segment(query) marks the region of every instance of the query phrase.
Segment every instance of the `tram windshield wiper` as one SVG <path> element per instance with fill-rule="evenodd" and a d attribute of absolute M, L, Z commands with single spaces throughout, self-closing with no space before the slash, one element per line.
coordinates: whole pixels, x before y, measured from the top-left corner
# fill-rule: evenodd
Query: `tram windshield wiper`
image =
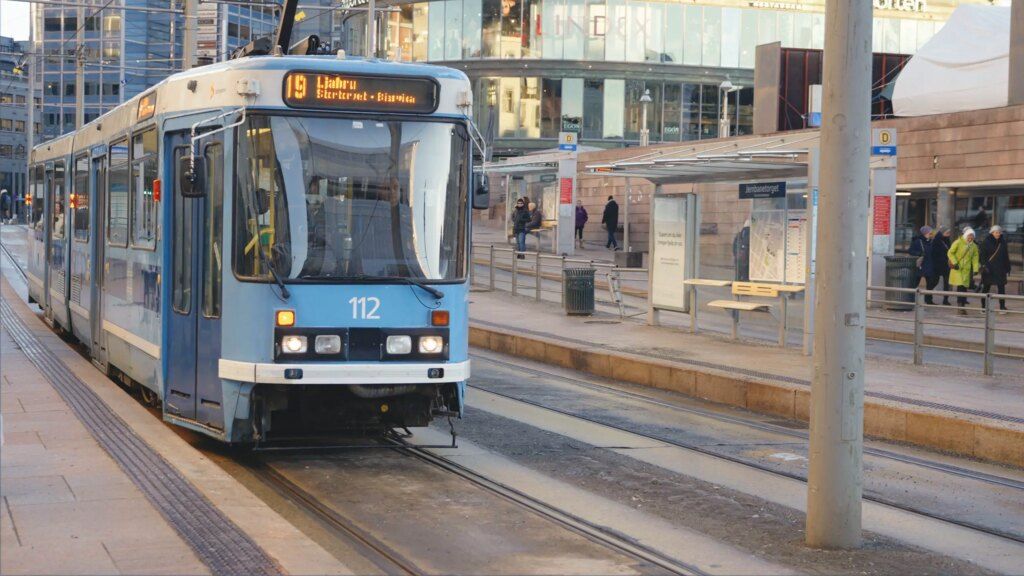
<path fill-rule="evenodd" d="M 443 292 L 416 278 L 400 276 L 373 276 L 360 274 L 348 278 L 352 280 L 364 280 L 403 283 L 417 287 L 429 293 L 435 298 L 439 300 L 445 296 Z"/>

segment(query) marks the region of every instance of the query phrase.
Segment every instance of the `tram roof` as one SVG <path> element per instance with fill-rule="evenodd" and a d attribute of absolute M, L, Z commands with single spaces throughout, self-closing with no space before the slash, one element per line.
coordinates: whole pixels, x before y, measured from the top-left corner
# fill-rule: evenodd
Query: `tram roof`
<path fill-rule="evenodd" d="M 277 89 L 280 85 L 273 81 L 261 86 L 261 93 L 257 100 L 248 102 L 233 90 L 235 81 L 245 79 L 261 80 L 263 71 L 269 77 L 283 77 L 283 73 L 292 70 L 436 78 L 442 85 L 442 103 L 437 112 L 454 112 L 457 105 L 456 95 L 445 94 L 444 85 L 464 83 L 467 93 L 469 89 L 469 79 L 461 70 L 429 64 L 396 62 L 374 59 L 339 57 L 335 55 L 312 56 L 256 56 L 224 61 L 172 74 L 150 88 L 128 100 L 77 130 L 34 146 L 32 163 L 62 156 L 93 145 L 109 135 L 111 122 L 115 125 L 114 132 L 122 132 L 126 129 L 133 129 L 139 101 L 150 94 L 157 94 L 155 117 L 170 112 L 185 112 L 244 106 L 284 107 Z"/>

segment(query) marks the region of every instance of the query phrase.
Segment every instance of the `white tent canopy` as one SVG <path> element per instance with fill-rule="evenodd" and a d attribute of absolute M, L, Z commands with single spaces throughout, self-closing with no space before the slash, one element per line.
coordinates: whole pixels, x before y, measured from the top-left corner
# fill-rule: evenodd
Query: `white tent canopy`
<path fill-rule="evenodd" d="M 1007 106 L 1008 101 L 1009 54 L 1011 9 L 1005 6 L 960 5 L 952 14 L 944 27 L 914 55 L 897 79 L 892 99 L 894 114 L 898 116 L 919 116 Z"/>

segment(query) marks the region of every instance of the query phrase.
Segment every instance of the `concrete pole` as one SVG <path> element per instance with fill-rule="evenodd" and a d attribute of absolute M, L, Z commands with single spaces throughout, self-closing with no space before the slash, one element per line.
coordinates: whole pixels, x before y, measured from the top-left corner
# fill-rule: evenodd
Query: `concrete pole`
<path fill-rule="evenodd" d="M 197 16 L 198 4 L 198 0 L 184 0 L 183 6 L 184 18 L 183 51 L 182 49 L 182 70 L 188 70 L 196 65 L 197 53 L 197 26 L 198 20 Z"/>
<path fill-rule="evenodd" d="M 861 545 L 861 522 L 866 265 L 867 225 L 869 194 L 869 169 L 872 3 L 844 0 L 826 0 L 826 16 L 823 118 L 821 147 L 819 216 L 826 225 L 818 227 L 816 266 L 817 285 L 810 424 L 810 452 L 806 541 L 809 546 L 825 548 L 855 548 Z"/>
<path fill-rule="evenodd" d="M 75 110 L 75 129 L 78 130 L 84 125 L 84 85 L 85 81 L 84 77 L 85 49 L 83 39 L 84 34 L 80 33 L 76 34 L 77 41 L 75 63 L 76 61 Z M 84 19 L 85 15 L 82 7 L 77 8 L 77 21 L 80 25 L 84 25 Z"/>
<path fill-rule="evenodd" d="M 1009 65 L 1009 86 L 1008 101 L 1009 105 L 1015 105 L 1024 104 L 1024 0 L 1013 0 L 1011 6 L 1011 13 Z"/>

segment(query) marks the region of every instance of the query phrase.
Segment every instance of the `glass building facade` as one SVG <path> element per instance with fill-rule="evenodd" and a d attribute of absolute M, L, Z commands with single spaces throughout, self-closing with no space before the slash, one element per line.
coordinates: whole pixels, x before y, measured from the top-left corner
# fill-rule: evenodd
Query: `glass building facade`
<path fill-rule="evenodd" d="M 34 4 L 32 9 L 33 35 L 40 58 L 36 60 L 36 80 L 41 89 L 43 104 L 41 116 L 43 141 L 74 130 L 76 97 L 76 55 L 81 49 L 84 69 L 84 120 L 89 122 L 124 101 L 140 93 L 182 67 L 183 15 L 168 9 L 175 4 L 160 0 L 123 0 L 124 8 L 100 9 L 106 2 L 99 0 L 81 0 L 83 6 L 68 7 Z M 216 4 L 201 4 L 198 29 L 199 55 L 215 61 L 225 59 L 232 50 L 249 42 L 253 37 L 271 32 L 277 24 L 271 8 Z"/>
<path fill-rule="evenodd" d="M 379 25 L 378 56 L 394 60 L 441 63 L 463 69 L 475 83 L 476 120 L 482 131 L 493 139 L 498 153 L 514 153 L 519 149 L 552 147 L 564 119 L 579 120 L 582 144 L 609 147 L 637 144 L 642 112 L 639 97 L 648 89 L 653 100 L 648 111 L 651 142 L 717 138 L 726 98 L 732 135 L 752 131 L 752 89 L 724 94 L 717 87 L 727 77 L 734 85 L 752 86 L 756 46 L 777 41 L 789 48 L 822 49 L 824 44 L 824 0 L 777 2 L 746 0 L 436 0 L 419 2 L 377 2 L 387 8 Z M 875 0 L 874 52 L 910 55 L 935 35 L 958 2 L 952 0 L 914 3 Z M 364 55 L 366 12 L 334 11 L 330 25 L 321 17 L 317 33 L 353 55 Z M 357 1 L 345 6 L 366 5 Z"/>

